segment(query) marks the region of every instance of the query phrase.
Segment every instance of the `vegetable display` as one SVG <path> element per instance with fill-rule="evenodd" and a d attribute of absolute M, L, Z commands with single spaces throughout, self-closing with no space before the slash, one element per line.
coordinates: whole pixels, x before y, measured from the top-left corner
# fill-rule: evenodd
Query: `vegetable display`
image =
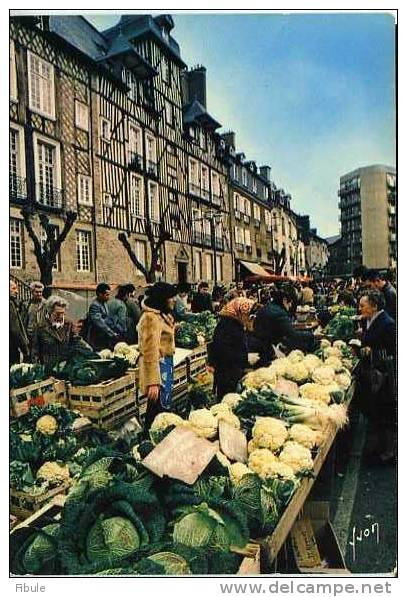
<path fill-rule="evenodd" d="M 10 367 L 10 372 L 9 381 L 11 389 L 21 388 L 44 380 L 48 377 L 42 364 L 36 364 L 22 363 L 20 364 L 15 364 Z"/>
<path fill-rule="evenodd" d="M 216 317 L 208 311 L 193 315 L 193 320 L 186 322 L 181 322 L 177 329 L 175 338 L 176 346 L 182 348 L 191 349 L 203 344 L 212 340 L 217 323 Z"/>

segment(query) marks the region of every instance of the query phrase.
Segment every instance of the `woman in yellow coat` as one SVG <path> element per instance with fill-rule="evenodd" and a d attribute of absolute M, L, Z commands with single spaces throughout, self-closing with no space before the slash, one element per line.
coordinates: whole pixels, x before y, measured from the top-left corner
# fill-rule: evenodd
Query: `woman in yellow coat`
<path fill-rule="evenodd" d="M 156 415 L 162 411 L 171 409 L 171 396 L 173 381 L 173 357 L 175 350 L 175 327 L 172 313 L 175 304 L 176 288 L 170 284 L 159 282 L 147 289 L 146 298 L 142 305 L 142 315 L 137 326 L 140 355 L 139 363 L 140 381 L 140 392 L 148 398 L 147 409 L 144 426 L 147 431 Z"/>

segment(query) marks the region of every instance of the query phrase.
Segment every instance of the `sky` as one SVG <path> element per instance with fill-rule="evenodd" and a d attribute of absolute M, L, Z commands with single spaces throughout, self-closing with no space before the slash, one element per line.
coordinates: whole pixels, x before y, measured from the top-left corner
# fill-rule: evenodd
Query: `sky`
<path fill-rule="evenodd" d="M 273 181 L 292 195 L 292 207 L 298 214 L 310 213 L 312 226 L 324 237 L 339 233 L 338 189 L 340 176 L 356 168 L 377 163 L 395 166 L 395 64 L 394 17 L 389 13 L 359 13 L 355 12 L 346 13 L 236 14 L 172 14 L 175 24 L 172 35 L 180 45 L 182 58 L 189 67 L 201 64 L 207 68 L 207 110 L 222 126 L 221 131 L 235 130 L 237 150 L 245 153 L 247 159 L 271 166 Z M 85 16 L 100 30 L 117 23 L 119 15 L 100 15 Z"/>

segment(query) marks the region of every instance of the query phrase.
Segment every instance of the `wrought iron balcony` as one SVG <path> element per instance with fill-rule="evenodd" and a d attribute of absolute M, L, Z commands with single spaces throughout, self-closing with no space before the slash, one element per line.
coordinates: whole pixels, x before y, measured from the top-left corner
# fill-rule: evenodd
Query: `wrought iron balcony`
<path fill-rule="evenodd" d="M 158 172 L 157 163 L 153 161 L 149 160 L 147 160 L 147 173 L 151 175 L 156 176 L 158 175 Z"/>
<path fill-rule="evenodd" d="M 139 154 L 135 152 L 129 152 L 128 163 L 128 168 L 132 170 L 141 170 L 143 165 L 143 157 Z"/>
<path fill-rule="evenodd" d="M 64 195 L 63 190 L 53 187 L 47 184 L 41 183 L 37 183 L 36 188 L 36 201 L 40 204 L 44 206 L 56 209 L 63 209 L 64 205 Z"/>
<path fill-rule="evenodd" d="M 192 242 L 196 244 L 202 244 L 202 236 L 203 238 L 202 232 L 195 230 L 193 230 L 192 233 Z"/>
<path fill-rule="evenodd" d="M 9 195 L 11 200 L 23 200 L 27 199 L 27 194 L 26 179 L 25 179 L 13 174 L 10 174 L 9 183 Z"/>

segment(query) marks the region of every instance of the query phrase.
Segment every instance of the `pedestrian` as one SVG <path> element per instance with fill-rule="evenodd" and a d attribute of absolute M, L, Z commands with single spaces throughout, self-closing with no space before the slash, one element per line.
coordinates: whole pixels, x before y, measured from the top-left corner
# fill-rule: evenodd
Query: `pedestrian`
<path fill-rule="evenodd" d="M 123 339 L 126 332 L 126 325 L 127 311 L 125 305 L 115 299 L 110 299 L 111 290 L 109 285 L 105 283 L 99 283 L 96 289 L 96 296 L 90 305 L 87 318 L 87 333 L 86 338 L 91 347 L 96 351 L 106 348 L 113 349 L 115 344 Z"/>
<path fill-rule="evenodd" d="M 75 352 L 80 346 L 89 348 L 79 335 L 79 329 L 77 325 L 66 318 L 66 310 L 68 303 L 63 298 L 54 295 L 48 298 L 43 308 L 43 315 L 37 326 L 35 326 L 32 341 L 32 356 L 33 362 L 42 363 L 48 373 L 51 373 L 53 367 L 60 362 L 65 361 L 74 356 Z"/>
<path fill-rule="evenodd" d="M 396 439 L 397 404 L 396 381 L 396 325 L 394 321 L 385 310 L 385 303 L 383 294 L 377 289 L 366 291 L 359 301 L 359 310 L 361 317 L 366 324 L 361 340 L 361 358 L 356 370 L 356 384 L 354 402 L 367 417 L 370 423 L 369 443 L 370 447 L 369 462 L 376 464 L 391 464 L 395 463 Z"/>
<path fill-rule="evenodd" d="M 396 321 L 397 313 L 397 293 L 394 287 L 378 270 L 370 269 L 365 274 L 366 285 L 371 289 L 376 289 L 383 293 L 385 301 L 384 309 L 394 321 Z"/>
<path fill-rule="evenodd" d="M 18 301 L 18 285 L 12 280 L 10 280 L 9 322 L 9 362 L 10 366 L 22 362 L 27 362 L 29 357 L 29 343 Z"/>
<path fill-rule="evenodd" d="M 209 291 L 209 284 L 206 282 L 201 282 L 198 286 L 198 292 L 194 294 L 191 306 L 192 313 L 200 313 L 204 311 L 208 311 L 213 312 L 213 307 L 212 302 L 211 295 Z"/>
<path fill-rule="evenodd" d="M 295 313 L 297 305 L 297 294 L 295 289 L 290 285 L 283 284 L 281 288 L 273 292 L 270 297 L 271 300 L 257 312 L 254 324 L 253 334 L 251 339 L 252 343 L 251 350 L 260 354 L 259 366 L 265 366 L 269 364 L 272 359 L 274 354 L 273 347 L 281 343 L 289 349 L 300 349 L 306 352 L 312 352 L 315 348 L 315 340 L 313 332 L 295 330 L 290 317 Z"/>
<path fill-rule="evenodd" d="M 135 286 L 132 284 L 119 285 L 116 295 L 116 300 L 121 301 L 124 305 L 126 309 L 126 323 L 125 325 L 126 329 L 124 336 L 125 341 L 130 345 L 137 344 L 138 339 L 137 332 L 137 327 L 141 314 L 137 299 L 135 297 Z"/>
<path fill-rule="evenodd" d="M 245 290 L 244 289 L 244 285 L 243 281 L 238 281 L 236 285 L 237 293 L 238 291 L 238 296 L 241 297 L 246 298 L 247 296 L 247 294 Z"/>
<path fill-rule="evenodd" d="M 232 300 L 223 307 L 219 314 L 219 321 L 215 329 L 212 342 L 208 346 L 208 369 L 214 373 L 214 390 L 218 399 L 221 400 L 226 393 L 236 392 L 238 384 L 241 380 L 248 365 L 248 346 L 246 332 L 250 319 L 250 313 L 255 304 L 255 300 L 239 297 Z"/>
<path fill-rule="evenodd" d="M 31 298 L 23 304 L 24 312 L 24 323 L 26 330 L 28 339 L 30 344 L 33 336 L 35 326 L 37 326 L 43 314 L 43 310 L 46 300 L 43 296 L 44 286 L 40 281 L 35 281 L 30 284 L 31 294 Z"/>
<path fill-rule="evenodd" d="M 307 305 L 312 306 L 314 302 L 314 292 L 312 288 L 305 281 L 302 285 L 301 296 L 301 300 L 303 305 Z"/>
<path fill-rule="evenodd" d="M 175 350 L 175 322 L 173 316 L 173 311 L 175 303 L 176 288 L 170 284 L 159 282 L 147 289 L 140 320 L 137 327 L 138 332 L 140 356 L 139 363 L 139 372 L 140 376 L 139 383 L 141 394 L 147 396 L 147 410 L 144 425 L 145 433 L 149 429 L 156 415 L 164 410 L 170 410 L 172 405 L 173 365 L 173 357 Z"/>
<path fill-rule="evenodd" d="M 180 283 L 177 287 L 177 293 L 175 297 L 175 303 L 173 316 L 174 316 L 175 321 L 179 322 L 184 321 L 192 321 L 195 319 L 195 315 L 189 312 L 188 298 L 190 290 L 190 285 L 187 283 Z"/>

